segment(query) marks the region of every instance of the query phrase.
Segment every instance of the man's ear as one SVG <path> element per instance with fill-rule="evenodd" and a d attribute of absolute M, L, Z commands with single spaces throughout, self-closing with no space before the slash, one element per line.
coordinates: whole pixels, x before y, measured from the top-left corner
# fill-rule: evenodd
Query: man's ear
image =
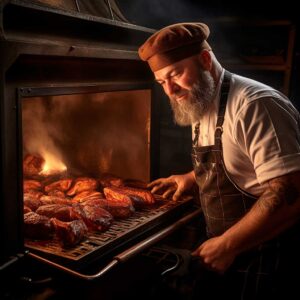
<path fill-rule="evenodd" d="M 205 49 L 203 49 L 200 54 L 199 57 L 200 62 L 203 68 L 206 70 L 210 71 L 212 66 L 212 57 L 210 51 L 209 51 Z"/>

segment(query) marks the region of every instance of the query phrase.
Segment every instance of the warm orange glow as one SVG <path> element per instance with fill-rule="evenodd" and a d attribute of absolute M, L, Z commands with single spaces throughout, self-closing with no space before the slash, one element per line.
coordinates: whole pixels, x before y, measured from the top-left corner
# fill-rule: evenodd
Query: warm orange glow
<path fill-rule="evenodd" d="M 45 151 L 43 152 L 45 153 L 41 153 L 45 161 L 43 168 L 43 170 L 38 174 L 43 175 L 51 175 L 60 173 L 66 171 L 67 169 L 66 165 L 58 158 L 53 154 L 49 152 Z"/>

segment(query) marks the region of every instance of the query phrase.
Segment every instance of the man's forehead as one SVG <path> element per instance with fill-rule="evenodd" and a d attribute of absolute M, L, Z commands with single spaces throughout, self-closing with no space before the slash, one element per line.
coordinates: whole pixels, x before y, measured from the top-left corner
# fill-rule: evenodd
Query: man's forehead
<path fill-rule="evenodd" d="M 154 71 L 154 75 L 156 79 L 167 78 L 171 73 L 180 69 L 181 69 L 184 64 L 184 60 L 177 62 L 173 64 L 171 64 L 155 72 Z"/>
<path fill-rule="evenodd" d="M 174 65 L 170 65 L 168 66 L 167 66 L 155 72 L 154 73 L 155 78 L 158 80 L 158 79 L 162 79 L 168 77 L 170 74 L 171 73 L 175 70 L 176 70 L 177 67 Z"/>
<path fill-rule="evenodd" d="M 192 64 L 195 64 L 195 62 L 197 55 L 196 55 L 184 59 L 169 65 L 168 65 L 165 67 L 154 72 L 154 75 L 156 79 L 165 78 L 167 78 L 172 72 L 182 70 L 182 69 L 187 67 L 187 68 L 191 67 Z"/>

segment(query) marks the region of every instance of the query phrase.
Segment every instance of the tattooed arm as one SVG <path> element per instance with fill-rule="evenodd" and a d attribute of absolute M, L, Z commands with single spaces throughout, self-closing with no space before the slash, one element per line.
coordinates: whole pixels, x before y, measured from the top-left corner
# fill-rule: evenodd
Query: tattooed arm
<path fill-rule="evenodd" d="M 267 184 L 266 189 L 248 213 L 242 219 L 229 229 L 222 235 L 208 240 L 201 245 L 193 254 L 200 257 L 207 267 L 216 271 L 222 273 L 230 266 L 236 256 L 240 253 L 250 249 L 276 236 L 297 222 L 300 218 L 300 172 L 297 172 L 270 180 Z"/>

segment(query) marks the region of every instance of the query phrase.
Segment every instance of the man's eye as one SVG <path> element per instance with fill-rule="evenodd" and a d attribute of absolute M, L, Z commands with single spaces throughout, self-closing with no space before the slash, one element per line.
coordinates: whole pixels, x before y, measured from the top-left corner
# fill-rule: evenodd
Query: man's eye
<path fill-rule="evenodd" d="M 178 78 L 180 75 L 180 73 L 176 73 L 170 77 L 174 78 Z"/>

